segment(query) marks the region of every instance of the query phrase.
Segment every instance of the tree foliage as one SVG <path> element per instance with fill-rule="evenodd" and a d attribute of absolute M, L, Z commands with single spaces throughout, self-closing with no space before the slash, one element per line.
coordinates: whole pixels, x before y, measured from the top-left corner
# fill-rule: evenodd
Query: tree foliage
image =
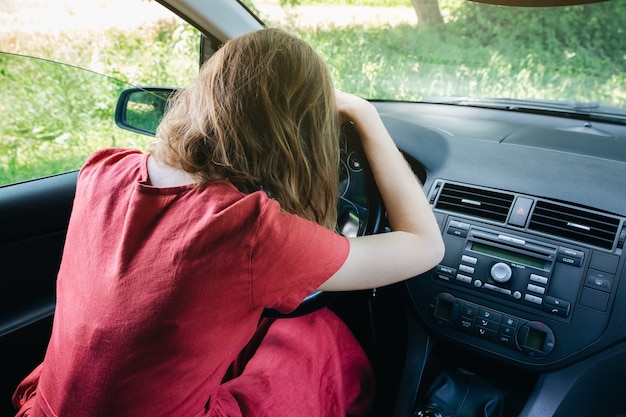
<path fill-rule="evenodd" d="M 607 1 L 591 5 L 579 5 L 555 8 L 521 8 L 512 13 L 505 6 L 482 7 L 478 4 L 466 0 L 454 13 L 455 22 L 450 26 L 455 28 L 460 36 L 471 38 L 478 44 L 500 44 L 502 50 L 509 48 L 519 50 L 524 48 L 530 51 L 543 51 L 554 56 L 555 60 L 561 59 L 589 59 L 590 64 L 604 62 L 621 71 L 626 71 L 626 44 L 623 39 L 626 34 L 626 15 L 624 11 L 625 1 Z M 591 66 L 580 63 L 579 68 L 585 68 Z"/>
<path fill-rule="evenodd" d="M 443 18 L 439 6 L 438 0 L 410 0 L 413 7 L 417 15 L 419 25 L 434 25 L 443 23 Z M 280 0 L 279 2 L 281 6 L 296 6 L 302 4 L 302 0 Z M 364 3 L 350 0 L 344 0 L 345 2 L 359 4 Z M 377 3 L 375 0 L 373 3 Z"/>

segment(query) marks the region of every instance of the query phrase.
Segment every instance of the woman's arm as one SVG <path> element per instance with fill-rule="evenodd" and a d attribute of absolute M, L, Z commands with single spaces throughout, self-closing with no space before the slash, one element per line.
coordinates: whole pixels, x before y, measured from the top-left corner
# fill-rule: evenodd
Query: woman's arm
<path fill-rule="evenodd" d="M 391 232 L 354 238 L 350 239 L 350 252 L 343 266 L 318 289 L 326 291 L 338 291 L 376 288 L 416 276 L 431 269 L 441 261 L 444 251 L 444 247 L 440 231 L 421 185 L 403 156 L 395 145 L 373 105 L 367 101 L 352 95 L 337 91 L 336 95 L 339 113 L 344 121 L 351 121 L 355 126 L 360 136 L 365 153 L 387 211 Z"/>

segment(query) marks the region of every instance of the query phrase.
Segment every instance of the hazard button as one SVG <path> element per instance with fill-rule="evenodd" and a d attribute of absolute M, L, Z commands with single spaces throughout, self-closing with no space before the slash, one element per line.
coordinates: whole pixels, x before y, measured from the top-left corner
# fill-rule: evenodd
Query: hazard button
<path fill-rule="evenodd" d="M 528 218 L 528 215 L 531 209 L 533 203 L 532 199 L 524 197 L 517 197 L 516 199 L 508 222 L 510 225 L 524 227 Z"/>

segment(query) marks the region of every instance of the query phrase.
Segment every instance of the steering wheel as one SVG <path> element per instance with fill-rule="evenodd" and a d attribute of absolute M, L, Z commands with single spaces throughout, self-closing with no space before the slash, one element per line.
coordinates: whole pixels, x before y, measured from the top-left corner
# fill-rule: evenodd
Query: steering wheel
<path fill-rule="evenodd" d="M 340 138 L 340 174 L 339 185 L 338 218 L 336 228 L 337 232 L 348 237 L 354 237 L 377 233 L 382 229 L 384 214 L 383 202 L 370 169 L 357 132 L 352 123 L 347 123 L 342 126 Z M 264 317 L 295 317 L 307 314 L 328 305 L 338 293 L 318 291 L 309 294 L 294 311 L 286 314 L 273 309 L 265 309 Z"/>

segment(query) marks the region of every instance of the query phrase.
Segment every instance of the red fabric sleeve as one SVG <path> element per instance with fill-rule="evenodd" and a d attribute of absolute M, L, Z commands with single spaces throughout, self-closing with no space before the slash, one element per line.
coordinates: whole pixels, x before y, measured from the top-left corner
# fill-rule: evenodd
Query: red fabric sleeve
<path fill-rule="evenodd" d="M 306 296 L 315 290 L 341 267 L 345 261 L 349 252 L 349 244 L 348 239 L 311 221 L 306 220 L 298 216 L 282 212 L 277 202 L 270 200 L 267 204 L 258 227 L 252 254 L 251 267 L 253 302 L 257 305 L 274 308 L 282 312 L 288 312 L 294 310 Z"/>

